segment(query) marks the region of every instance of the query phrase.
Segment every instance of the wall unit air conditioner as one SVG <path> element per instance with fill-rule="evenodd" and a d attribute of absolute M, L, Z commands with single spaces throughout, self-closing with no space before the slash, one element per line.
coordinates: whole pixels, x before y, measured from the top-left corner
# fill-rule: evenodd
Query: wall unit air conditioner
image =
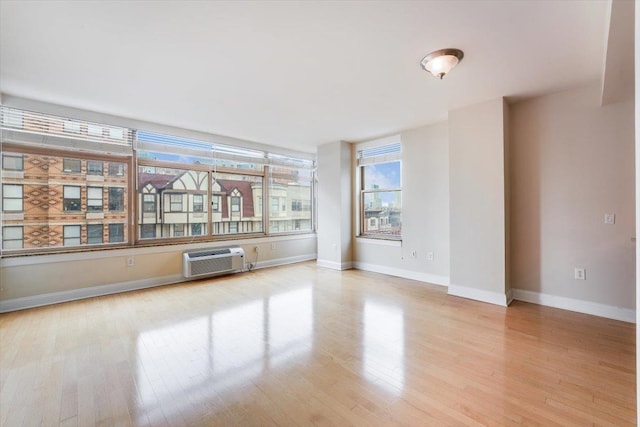
<path fill-rule="evenodd" d="M 222 248 L 193 252 L 187 252 L 183 254 L 183 274 L 185 278 L 195 278 L 206 277 L 239 272 L 244 270 L 244 250 L 241 248 Z"/>

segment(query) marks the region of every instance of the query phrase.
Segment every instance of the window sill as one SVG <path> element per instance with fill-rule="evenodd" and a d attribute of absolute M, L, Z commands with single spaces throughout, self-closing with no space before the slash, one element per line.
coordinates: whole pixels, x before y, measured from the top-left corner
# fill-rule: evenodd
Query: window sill
<path fill-rule="evenodd" d="M 394 240 L 378 238 L 358 236 L 356 236 L 356 242 L 359 244 L 370 244 L 386 246 L 398 247 L 402 247 L 402 240 Z"/>

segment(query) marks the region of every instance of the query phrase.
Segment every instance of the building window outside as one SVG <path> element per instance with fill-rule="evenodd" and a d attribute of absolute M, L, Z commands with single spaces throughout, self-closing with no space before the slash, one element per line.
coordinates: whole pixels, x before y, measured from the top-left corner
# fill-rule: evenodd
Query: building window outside
<path fill-rule="evenodd" d="M 240 208 L 241 202 L 240 204 L 241 199 L 242 198 L 238 197 L 233 196 L 235 197 L 231 197 L 231 212 L 237 213 L 240 212 Z"/>
<path fill-rule="evenodd" d="M 119 163 L 109 162 L 108 172 L 110 176 L 124 176 L 125 169 L 124 164 L 125 163 Z"/>
<path fill-rule="evenodd" d="M 183 212 L 183 195 L 181 194 L 170 194 L 170 212 Z"/>
<path fill-rule="evenodd" d="M 63 161 L 63 171 L 67 173 L 80 173 L 81 171 L 81 160 L 79 159 L 64 158 Z"/>
<path fill-rule="evenodd" d="M 77 186 L 63 186 L 63 207 L 64 211 L 81 211 L 81 187 Z"/>
<path fill-rule="evenodd" d="M 144 224 L 140 226 L 141 234 L 141 238 L 155 238 L 156 236 L 156 228 L 155 224 Z"/>
<path fill-rule="evenodd" d="M 401 178 L 402 174 L 401 155 L 401 146 L 399 142 L 384 144 L 366 144 L 357 150 L 359 185 L 359 211 L 360 235 L 365 236 L 393 240 L 401 240 L 402 220 L 402 201 Z"/>
<path fill-rule="evenodd" d="M 87 187 L 87 211 L 95 212 L 96 211 L 103 211 L 103 187 Z"/>
<path fill-rule="evenodd" d="M 191 235 L 193 236 L 197 236 L 202 235 L 202 224 L 191 224 Z"/>
<path fill-rule="evenodd" d="M 2 249 L 4 250 L 19 249 L 23 248 L 23 226 L 6 226 L 2 228 Z"/>
<path fill-rule="evenodd" d="M 94 161 L 90 160 L 88 161 L 87 162 L 87 175 L 95 175 L 102 176 L 103 174 L 103 162 L 101 161 Z"/>
<path fill-rule="evenodd" d="M 63 229 L 63 242 L 64 246 L 69 246 L 80 245 L 81 243 L 80 237 L 81 233 L 81 225 L 65 225 Z"/>
<path fill-rule="evenodd" d="M 17 128 L 23 128 L 23 112 L 19 110 L 4 108 L 3 110 L 2 125 Z"/>
<path fill-rule="evenodd" d="M 174 237 L 183 237 L 184 235 L 185 224 L 174 224 Z"/>
<path fill-rule="evenodd" d="M 220 207 L 221 196 L 217 195 L 214 195 L 213 197 L 212 206 L 213 212 L 221 212 L 221 205 Z"/>
<path fill-rule="evenodd" d="M 124 211 L 124 188 L 116 187 L 109 187 L 109 211 Z"/>
<path fill-rule="evenodd" d="M 204 203 L 204 199 L 203 195 L 194 195 L 193 198 L 193 212 L 203 212 Z"/>
<path fill-rule="evenodd" d="M 81 131 L 81 126 L 80 122 L 70 121 L 69 120 L 64 122 L 63 127 L 64 132 L 71 133 L 80 133 Z"/>
<path fill-rule="evenodd" d="M 2 168 L 5 170 L 22 171 L 24 168 L 23 161 L 23 157 L 20 155 L 13 155 L 3 154 L 2 159 Z"/>
<path fill-rule="evenodd" d="M 87 244 L 103 244 L 103 233 L 104 229 L 102 224 L 88 224 L 87 227 Z"/>
<path fill-rule="evenodd" d="M 100 126 L 92 124 L 88 124 L 87 129 L 87 131 L 88 135 L 102 137 L 103 135 L 103 128 Z"/>
<path fill-rule="evenodd" d="M 156 210 L 156 196 L 153 194 L 144 194 L 143 197 L 143 212 L 155 212 Z"/>
<path fill-rule="evenodd" d="M 3 200 L 2 209 L 5 212 L 23 212 L 23 186 L 14 184 L 3 184 L 2 189 L 2 202 Z"/>
<path fill-rule="evenodd" d="M 276 214 L 278 214 L 279 210 L 279 206 L 280 206 L 278 198 L 274 197 L 272 197 L 271 200 L 271 213 L 275 215 Z"/>
<path fill-rule="evenodd" d="M 115 243 L 124 242 L 124 224 L 109 224 L 109 243 Z"/>
<path fill-rule="evenodd" d="M 230 222 L 229 225 L 229 233 L 238 233 L 238 223 L 236 222 Z"/>

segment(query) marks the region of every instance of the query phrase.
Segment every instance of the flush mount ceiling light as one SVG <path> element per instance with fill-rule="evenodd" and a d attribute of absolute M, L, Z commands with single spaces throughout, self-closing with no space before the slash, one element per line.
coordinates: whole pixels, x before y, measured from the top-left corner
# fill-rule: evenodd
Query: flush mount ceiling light
<path fill-rule="evenodd" d="M 441 79 L 453 69 L 462 59 L 464 55 L 463 51 L 453 48 L 448 48 L 432 52 L 423 58 L 421 62 L 421 67 L 425 70 L 429 72 L 434 76 Z"/>

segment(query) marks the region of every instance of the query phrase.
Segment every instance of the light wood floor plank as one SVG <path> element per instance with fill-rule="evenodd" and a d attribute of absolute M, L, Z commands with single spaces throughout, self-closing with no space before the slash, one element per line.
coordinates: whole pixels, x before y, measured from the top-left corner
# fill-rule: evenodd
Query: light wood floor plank
<path fill-rule="evenodd" d="M 44 425 L 51 426 L 369 426 L 636 425 L 635 325 L 521 302 L 506 308 L 448 296 L 445 288 L 377 274 L 353 270 L 341 272 L 318 268 L 311 262 L 79 301 L 0 315 L 0 426 Z"/>

